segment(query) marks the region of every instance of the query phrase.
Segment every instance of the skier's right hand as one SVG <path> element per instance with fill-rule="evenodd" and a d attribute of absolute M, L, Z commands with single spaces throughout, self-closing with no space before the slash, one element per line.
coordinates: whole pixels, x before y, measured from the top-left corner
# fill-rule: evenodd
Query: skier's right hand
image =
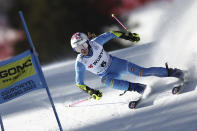
<path fill-rule="evenodd" d="M 133 42 L 139 42 L 140 41 L 140 37 L 139 34 L 135 33 L 128 32 L 124 35 L 128 37 L 128 41 L 129 40 Z"/>
<path fill-rule="evenodd" d="M 129 40 L 136 43 L 140 41 L 140 37 L 139 34 L 135 33 L 130 33 L 132 32 L 128 31 L 126 33 L 119 31 L 111 31 L 109 32 L 120 38 L 127 40 Z"/>
<path fill-rule="evenodd" d="M 75 85 L 87 93 L 93 97 L 91 98 L 94 98 L 96 100 L 100 100 L 102 96 L 102 92 L 98 90 L 93 89 L 85 85 L 77 84 Z"/>

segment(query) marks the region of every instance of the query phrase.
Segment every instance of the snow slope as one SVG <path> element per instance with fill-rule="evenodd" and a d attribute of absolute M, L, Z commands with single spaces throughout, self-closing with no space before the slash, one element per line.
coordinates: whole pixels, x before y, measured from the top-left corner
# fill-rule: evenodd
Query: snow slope
<path fill-rule="evenodd" d="M 189 70 L 192 82 L 185 89 L 183 93 L 177 96 L 172 96 L 170 92 L 172 85 L 176 84 L 177 79 L 173 78 L 161 78 L 153 77 L 139 78 L 135 76 L 124 76 L 124 79 L 134 82 L 140 82 L 151 85 L 152 91 L 150 97 L 142 102 L 139 109 L 134 111 L 127 108 L 129 100 L 138 94 L 128 92 L 123 97 L 118 95 L 123 92 L 109 88 L 105 88 L 100 83 L 100 79 L 90 73 L 86 73 L 86 84 L 91 87 L 100 89 L 103 93 L 103 97 L 100 101 L 91 100 L 72 107 L 68 107 L 68 104 L 87 98 L 89 96 L 74 86 L 74 79 L 75 75 L 74 70 L 74 61 L 71 61 L 63 63 L 57 63 L 44 67 L 44 73 L 52 95 L 63 129 L 70 131 L 132 131 L 186 131 L 196 131 L 197 127 L 196 122 L 197 124 L 197 94 L 196 87 L 197 83 L 196 79 L 197 73 L 196 69 L 197 65 L 197 47 L 195 44 L 197 40 L 195 26 L 197 22 L 197 16 L 195 16 L 197 7 L 197 1 L 193 0 L 175 0 L 167 6 L 165 6 L 155 22 L 155 27 L 150 28 L 150 36 L 158 39 L 154 39 L 155 42 L 151 42 L 137 45 L 129 48 L 111 52 L 111 54 L 128 60 L 140 65 L 147 67 L 154 66 L 164 66 L 165 62 L 168 62 L 170 67 L 176 67 Z M 9 102 L 0 105 L 0 110 L 6 131 L 54 131 L 59 130 L 58 126 L 48 100 L 45 89 L 39 89 Z M 140 17 L 147 12 L 155 10 L 158 4 L 160 5 L 163 1 L 159 3 L 147 6 L 146 10 L 138 10 L 137 15 L 141 13 Z M 135 31 L 147 34 L 143 28 L 139 28 L 140 29 Z"/>

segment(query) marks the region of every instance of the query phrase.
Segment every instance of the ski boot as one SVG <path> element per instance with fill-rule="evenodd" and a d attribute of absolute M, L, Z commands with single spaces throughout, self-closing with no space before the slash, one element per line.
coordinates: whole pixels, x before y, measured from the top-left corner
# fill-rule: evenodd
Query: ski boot
<path fill-rule="evenodd" d="M 175 77 L 179 79 L 184 82 L 185 80 L 185 76 L 186 78 L 184 71 L 181 70 L 176 68 L 172 69 L 174 68 L 168 68 L 168 64 L 166 62 L 166 68 L 168 72 L 168 76 L 171 77 Z"/>
<path fill-rule="evenodd" d="M 181 83 L 177 85 L 174 87 L 173 86 L 172 93 L 173 94 L 178 94 L 183 91 L 184 87 L 184 86 L 188 81 L 188 72 L 187 71 L 183 71 L 179 69 L 175 68 L 176 69 L 168 68 L 168 64 L 166 62 L 166 68 L 168 72 L 168 76 L 170 77 L 174 77 L 178 78 L 181 82 Z"/>
<path fill-rule="evenodd" d="M 147 97 L 150 93 L 151 92 L 151 88 L 147 85 L 138 83 L 129 83 L 129 86 L 128 91 L 136 91 L 140 94 L 141 94 L 143 99 Z"/>
<path fill-rule="evenodd" d="M 131 109 L 135 109 L 137 105 L 138 105 L 141 100 L 147 98 L 147 97 L 150 93 L 151 92 L 151 88 L 147 85 L 142 84 L 138 83 L 129 83 L 129 86 L 128 91 L 137 91 L 140 95 L 141 93 L 141 96 L 137 98 L 135 99 L 137 100 L 134 100 L 130 101 L 128 107 Z"/>

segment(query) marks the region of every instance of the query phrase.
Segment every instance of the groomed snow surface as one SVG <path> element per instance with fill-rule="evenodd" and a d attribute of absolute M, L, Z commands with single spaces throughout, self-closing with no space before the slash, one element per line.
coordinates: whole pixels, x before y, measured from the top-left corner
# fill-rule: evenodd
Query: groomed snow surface
<path fill-rule="evenodd" d="M 74 78 L 75 80 L 74 64 L 74 60 L 45 66 L 43 70 L 59 116 L 63 129 L 70 131 L 197 131 L 197 93 L 196 88 L 197 68 L 197 32 L 196 28 L 197 18 L 196 14 L 197 4 L 196 0 L 181 0 L 163 1 L 165 0 L 151 4 L 144 8 L 136 10 L 135 12 L 130 13 L 128 17 L 136 20 L 141 24 L 140 28 L 133 30 L 142 35 L 141 43 L 133 47 L 112 52 L 112 55 L 128 60 L 144 67 L 159 66 L 165 67 L 165 62 L 168 62 L 169 66 L 173 68 L 175 67 L 180 69 L 189 70 L 190 82 L 185 88 L 182 94 L 174 96 L 171 93 L 172 86 L 178 81 L 174 78 L 168 78 L 148 77 L 140 78 L 132 75 L 128 76 L 124 76 L 124 79 L 134 82 L 139 82 L 150 85 L 152 89 L 150 96 L 140 104 L 138 109 L 132 110 L 128 109 L 128 102 L 139 94 L 128 92 L 123 96 L 118 95 L 123 92 L 113 89 L 104 87 L 100 82 L 99 78 L 92 74 L 87 72 L 85 76 L 85 80 L 86 84 L 95 89 L 100 89 L 103 93 L 102 99 L 98 101 L 92 99 L 72 107 L 68 107 L 69 104 L 88 98 L 88 95 L 75 87 Z M 59 129 L 45 89 L 33 91 L 9 102 L 0 105 L 0 112 L 2 115 L 5 131 L 58 131 Z"/>

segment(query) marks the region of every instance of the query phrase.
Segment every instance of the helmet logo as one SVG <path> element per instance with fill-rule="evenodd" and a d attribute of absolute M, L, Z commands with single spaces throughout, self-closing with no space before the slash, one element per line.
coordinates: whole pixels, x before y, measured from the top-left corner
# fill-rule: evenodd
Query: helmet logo
<path fill-rule="evenodd" d="M 82 38 L 80 34 L 81 33 L 75 33 L 77 34 L 73 35 L 72 39 L 74 39 L 74 38 L 78 41 L 82 40 Z"/>

